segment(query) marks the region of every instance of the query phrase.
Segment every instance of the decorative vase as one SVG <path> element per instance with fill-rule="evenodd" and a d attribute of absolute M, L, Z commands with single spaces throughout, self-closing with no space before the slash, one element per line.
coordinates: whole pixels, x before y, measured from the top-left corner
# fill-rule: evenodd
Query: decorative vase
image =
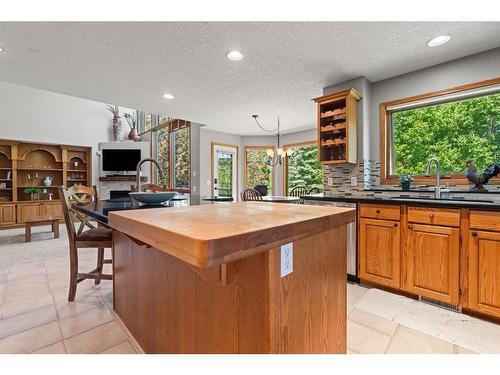
<path fill-rule="evenodd" d="M 120 139 L 121 134 L 122 130 L 122 126 L 121 117 L 119 116 L 114 116 L 112 121 L 113 137 L 114 142 L 118 142 Z"/>
<path fill-rule="evenodd" d="M 31 195 L 31 200 L 40 200 L 40 193 L 37 193 L 33 192 L 29 195 Z"/>
<path fill-rule="evenodd" d="M 405 191 L 410 191 L 410 189 L 411 181 L 403 181 L 405 182 L 401 182 L 402 190 Z"/>
<path fill-rule="evenodd" d="M 43 183 L 46 187 L 50 187 L 52 184 L 52 178 L 51 176 L 47 176 L 43 181 Z"/>
<path fill-rule="evenodd" d="M 137 142 L 141 140 L 141 138 L 138 134 L 136 129 L 134 128 L 135 129 L 131 129 L 128 135 L 128 139 L 130 140 L 134 140 L 132 141 Z"/>
<path fill-rule="evenodd" d="M 268 187 L 266 185 L 262 184 L 256 186 L 253 188 L 261 194 L 261 196 L 266 196 L 268 192 Z"/>

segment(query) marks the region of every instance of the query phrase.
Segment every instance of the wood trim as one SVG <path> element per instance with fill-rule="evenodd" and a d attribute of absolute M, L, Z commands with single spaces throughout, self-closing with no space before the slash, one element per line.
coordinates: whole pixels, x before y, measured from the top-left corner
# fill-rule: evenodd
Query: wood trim
<path fill-rule="evenodd" d="M 451 88 L 422 94 L 381 103 L 379 107 L 380 152 L 381 170 L 381 184 L 399 184 L 399 177 L 395 175 L 389 175 L 389 167 L 390 157 L 389 152 L 388 125 L 388 114 L 387 107 L 394 105 L 406 103 L 424 99 L 442 96 L 485 87 L 500 84 L 500 77 L 496 78 L 459 86 Z M 455 174 L 448 177 L 442 177 L 443 181 L 455 185 L 466 185 L 471 183 L 461 174 Z M 425 184 L 434 183 L 435 179 L 433 176 L 427 177 L 421 175 L 413 177 L 416 184 Z M 490 179 L 490 184 L 500 184 L 500 177 Z"/>
<path fill-rule="evenodd" d="M 247 150 L 255 149 L 259 150 L 260 149 L 264 150 L 271 149 L 275 150 L 277 148 L 273 145 L 245 145 L 244 147 L 243 164 L 244 178 L 243 183 L 243 187 L 247 187 Z M 276 184 L 275 177 L 275 166 L 271 166 L 271 173 L 272 185 L 271 194 L 274 195 L 275 193 L 275 188 Z"/>
<path fill-rule="evenodd" d="M 319 147 L 317 141 L 313 140 L 309 141 L 305 141 L 287 144 L 282 145 L 284 150 L 285 150 L 289 148 L 296 148 L 313 144 L 316 144 L 319 151 Z M 283 170 L 282 183 L 283 181 L 283 195 L 287 196 L 288 194 L 288 163 L 285 163 L 282 170 Z"/>
<path fill-rule="evenodd" d="M 237 145 L 222 143 L 214 141 L 212 141 L 211 144 L 211 195 L 213 198 L 214 182 L 214 152 L 215 146 L 220 146 L 224 147 L 235 148 L 236 150 L 236 197 L 233 197 L 234 201 L 238 201 L 239 191 L 239 146 Z"/>

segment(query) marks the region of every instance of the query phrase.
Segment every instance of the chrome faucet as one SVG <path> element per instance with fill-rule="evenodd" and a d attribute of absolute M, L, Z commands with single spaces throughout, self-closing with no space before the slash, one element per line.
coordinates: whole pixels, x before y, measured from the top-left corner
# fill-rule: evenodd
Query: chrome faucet
<path fill-rule="evenodd" d="M 436 200 L 441 198 L 441 194 L 440 177 L 441 177 L 440 164 L 439 160 L 435 157 L 433 157 L 428 160 L 426 170 L 425 176 L 429 177 L 430 175 L 431 169 L 433 162 L 436 166 L 436 172 L 435 191 L 435 196 Z"/>
<path fill-rule="evenodd" d="M 161 180 L 162 178 L 163 180 L 164 174 L 159 163 L 157 160 L 150 158 L 145 158 L 140 161 L 137 166 L 136 171 L 136 191 L 139 192 L 141 191 L 141 187 L 140 174 L 142 164 L 149 161 L 156 165 Z"/>

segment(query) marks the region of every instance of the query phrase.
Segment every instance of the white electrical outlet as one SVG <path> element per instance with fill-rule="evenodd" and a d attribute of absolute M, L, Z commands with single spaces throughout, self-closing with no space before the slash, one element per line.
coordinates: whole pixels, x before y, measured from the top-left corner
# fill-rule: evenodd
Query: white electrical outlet
<path fill-rule="evenodd" d="M 281 246 L 281 271 L 280 273 L 282 278 L 293 272 L 293 243 L 288 243 L 288 244 Z"/>
<path fill-rule="evenodd" d="M 332 177 L 328 177 L 328 186 L 333 186 L 333 178 Z"/>
<path fill-rule="evenodd" d="M 355 177 L 351 177 L 351 187 L 355 187 L 358 186 L 358 181 L 357 176 L 353 176 Z"/>

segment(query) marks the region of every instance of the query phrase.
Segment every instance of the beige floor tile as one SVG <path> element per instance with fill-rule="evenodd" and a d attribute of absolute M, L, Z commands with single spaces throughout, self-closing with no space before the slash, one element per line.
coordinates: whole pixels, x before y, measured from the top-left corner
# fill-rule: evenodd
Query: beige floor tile
<path fill-rule="evenodd" d="M 431 336 L 407 327 L 399 325 L 386 353 L 393 354 L 452 354 L 454 351 L 454 345 L 450 343 Z"/>
<path fill-rule="evenodd" d="M 6 293 L 5 291 L 4 303 L 13 303 L 13 302 L 41 295 L 48 294 L 50 291 L 45 277 L 41 278 L 42 279 L 36 278 L 31 282 L 24 281 L 27 279 L 16 280 L 18 281 L 14 283 L 8 283 Z"/>
<path fill-rule="evenodd" d="M 354 308 L 352 312 L 349 315 L 349 320 L 353 321 L 360 324 L 378 331 L 386 335 L 391 336 L 396 332 L 397 323 L 382 318 L 362 310 Z"/>
<path fill-rule="evenodd" d="M 8 337 L 0 340 L 0 353 L 4 354 L 25 353 L 29 353 L 62 340 L 57 322 L 53 322 L 48 324 L 34 328 Z"/>
<path fill-rule="evenodd" d="M 27 312 L 41 308 L 47 306 L 53 305 L 52 295 L 49 292 L 48 294 L 36 295 L 21 299 L 16 300 L 10 303 L 6 303 L 2 305 L 1 318 L 5 319 Z"/>
<path fill-rule="evenodd" d="M 103 325 L 90 330 L 81 334 L 65 340 L 65 343 L 68 353 L 79 353 L 96 354 L 102 352 L 127 340 L 126 335 L 116 322 L 112 321 Z"/>
<path fill-rule="evenodd" d="M 475 352 L 457 345 L 455 345 L 454 349 L 454 353 L 457 354 L 479 354 Z"/>
<path fill-rule="evenodd" d="M 113 320 L 113 316 L 106 307 L 97 307 L 83 313 L 75 315 L 59 321 L 59 325 L 64 338 L 68 338 Z"/>
<path fill-rule="evenodd" d="M 41 274 L 45 273 L 45 269 L 41 262 L 35 262 L 33 263 L 24 264 L 20 265 L 16 265 L 9 268 L 8 275 L 8 279 L 9 281 L 27 277 L 30 277 L 34 275 Z"/>
<path fill-rule="evenodd" d="M 364 326 L 352 321 L 348 321 L 347 334 L 347 345 L 349 349 L 361 354 L 382 354 L 386 349 L 391 338 L 390 337 L 370 328 Z"/>
<path fill-rule="evenodd" d="M 56 310 L 53 305 L 50 305 L 45 307 L 28 312 L 5 319 L 0 320 L 0 339 L 13 335 L 26 330 L 52 322 L 57 320 Z"/>
<path fill-rule="evenodd" d="M 347 293 L 348 301 L 354 303 L 355 303 L 370 289 L 357 284 L 351 283 L 347 283 Z"/>
<path fill-rule="evenodd" d="M 33 354 L 66 354 L 66 351 L 64 345 L 62 341 L 61 341 L 54 344 L 50 345 L 38 350 L 33 352 Z"/>
<path fill-rule="evenodd" d="M 102 354 L 137 354 L 135 350 L 131 344 L 128 341 L 121 344 L 115 346 L 101 353 Z"/>
<path fill-rule="evenodd" d="M 69 287 L 69 274 L 67 270 L 66 272 L 62 273 L 51 273 L 47 275 L 48 277 L 48 284 L 51 291 L 54 291 L 67 288 Z"/>

